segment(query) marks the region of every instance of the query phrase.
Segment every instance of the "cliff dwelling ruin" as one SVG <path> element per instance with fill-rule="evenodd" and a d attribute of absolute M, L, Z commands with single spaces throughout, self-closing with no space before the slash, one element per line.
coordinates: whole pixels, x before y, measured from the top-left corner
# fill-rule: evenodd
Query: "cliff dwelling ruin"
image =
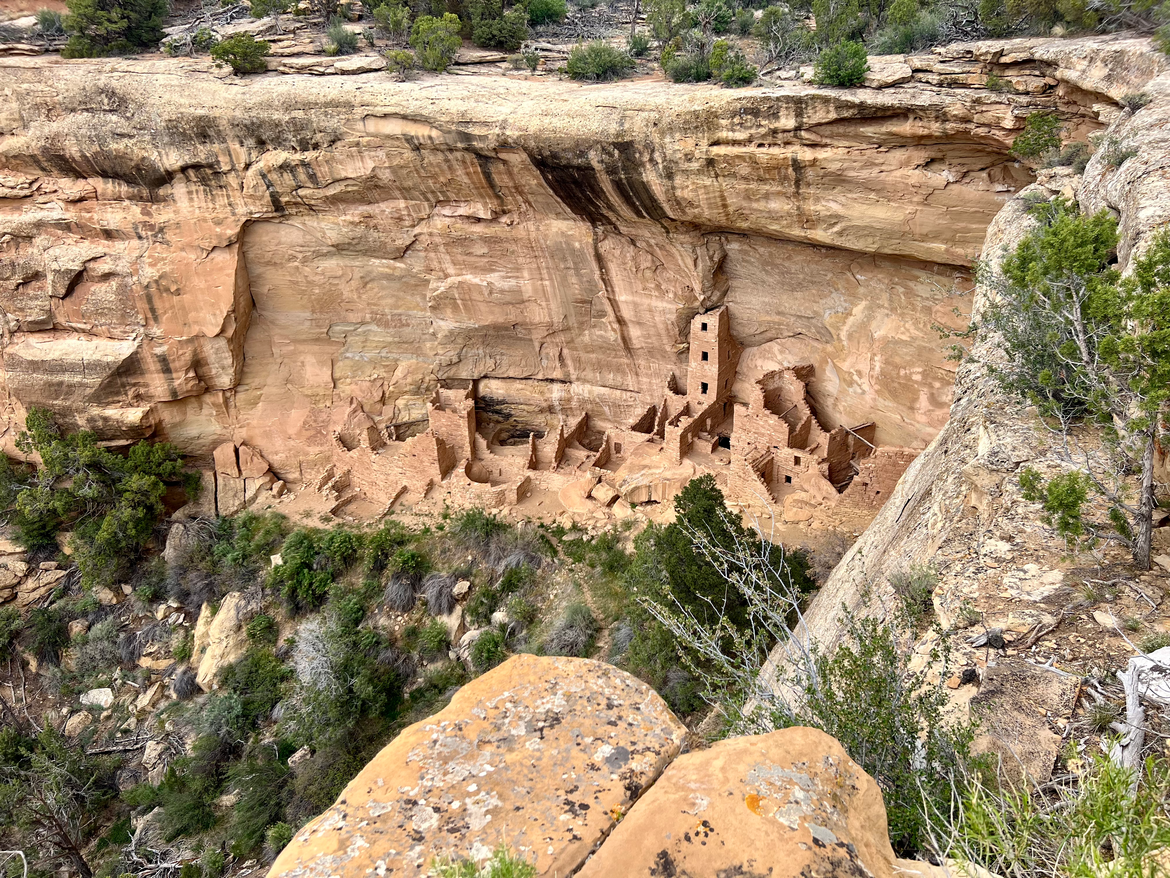
<path fill-rule="evenodd" d="M 594 430 L 587 413 L 550 431 L 515 429 L 483 414 L 475 380 L 449 381 L 438 388 L 428 405 L 426 429 L 400 439 L 397 427 L 381 428 L 355 403 L 341 428 L 333 432 L 333 460 L 321 476 L 304 486 L 300 506 L 324 499 L 334 515 L 355 503 L 382 516 L 394 511 L 429 512 L 474 506 L 497 510 L 513 508 L 525 515 L 604 521 L 628 517 L 637 505 L 668 504 L 693 477 L 712 473 L 734 509 L 791 523 L 809 521 L 817 508 L 875 512 L 918 452 L 904 447 L 877 447 L 875 423 L 825 428 L 808 390 L 815 368 L 807 363 L 770 371 L 749 384 L 747 400 L 734 394 L 741 349 L 732 334 L 726 305 L 692 318 L 685 386 L 672 374 L 661 399 L 625 428 Z M 227 515 L 254 501 L 271 502 L 259 489 L 274 486 L 272 502 L 286 493 L 253 449 L 228 443 L 216 450 L 217 509 Z"/>

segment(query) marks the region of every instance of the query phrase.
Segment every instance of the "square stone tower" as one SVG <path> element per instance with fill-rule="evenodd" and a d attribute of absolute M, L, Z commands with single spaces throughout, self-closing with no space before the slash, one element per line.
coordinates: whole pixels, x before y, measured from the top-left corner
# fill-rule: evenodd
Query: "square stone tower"
<path fill-rule="evenodd" d="M 735 378 L 738 364 L 738 346 L 730 334 L 728 310 L 724 305 L 712 311 L 696 315 L 691 322 L 687 395 L 695 410 L 700 411 L 728 396 Z"/>

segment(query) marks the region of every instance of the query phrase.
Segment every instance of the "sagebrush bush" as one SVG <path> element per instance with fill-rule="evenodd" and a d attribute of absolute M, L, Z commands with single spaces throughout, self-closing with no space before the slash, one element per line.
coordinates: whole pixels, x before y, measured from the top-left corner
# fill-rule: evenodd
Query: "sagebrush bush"
<path fill-rule="evenodd" d="M 49 36 L 58 36 L 65 33 L 64 22 L 63 16 L 60 12 L 53 10 L 44 8 L 37 11 L 36 15 L 37 25 L 42 34 Z"/>
<path fill-rule="evenodd" d="M 568 606 L 549 632 L 544 641 L 543 648 L 545 653 L 550 655 L 587 657 L 592 648 L 599 626 L 589 607 L 583 603 L 573 603 Z"/>
<path fill-rule="evenodd" d="M 335 19 L 330 24 L 326 32 L 325 50 L 327 55 L 345 55 L 354 54 L 358 47 L 358 34 L 348 29 L 340 19 Z"/>
<path fill-rule="evenodd" d="M 1049 151 L 1044 158 L 1044 167 L 1071 167 L 1075 173 L 1083 173 L 1091 156 L 1091 151 L 1089 145 L 1083 142 L 1070 142 L 1059 149 Z"/>
<path fill-rule="evenodd" d="M 112 619 L 106 619 L 96 624 L 84 635 L 77 637 L 74 660 L 74 669 L 81 678 L 87 679 L 97 675 L 112 674 L 117 670 L 122 659 L 119 648 L 117 623 Z M 137 656 L 132 660 L 137 661 Z"/>
<path fill-rule="evenodd" d="M 862 43 L 847 40 L 825 49 L 818 55 L 814 69 L 814 79 L 818 84 L 839 87 L 854 87 L 862 85 L 869 69 L 866 48 Z"/>
<path fill-rule="evenodd" d="M 388 2 L 378 6 L 373 11 L 373 17 L 378 29 L 391 39 L 398 41 L 404 41 L 409 38 L 411 27 L 411 12 L 409 7 L 401 3 L 395 2 Z"/>
<path fill-rule="evenodd" d="M 257 40 L 249 33 L 238 33 L 221 41 L 210 50 L 210 54 L 217 64 L 230 66 L 234 74 L 238 75 L 264 72 L 267 68 L 266 58 L 270 51 L 270 45 L 267 41 Z"/>
<path fill-rule="evenodd" d="M 592 81 L 606 81 L 621 77 L 634 67 L 634 61 L 628 54 L 601 41 L 595 41 L 585 45 L 578 44 L 571 50 L 565 69 L 570 78 L 577 80 Z"/>

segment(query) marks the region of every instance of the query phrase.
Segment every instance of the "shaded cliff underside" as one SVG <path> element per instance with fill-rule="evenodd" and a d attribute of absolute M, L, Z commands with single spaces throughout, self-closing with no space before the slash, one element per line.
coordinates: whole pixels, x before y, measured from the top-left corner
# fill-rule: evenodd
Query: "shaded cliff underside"
<path fill-rule="evenodd" d="M 260 449 L 280 475 L 296 480 L 328 457 L 331 433 L 357 402 L 381 427 L 418 425 L 439 379 L 480 379 L 478 394 L 501 401 L 506 417 L 539 429 L 586 410 L 601 423 L 627 424 L 653 402 L 672 373 L 685 380 L 685 326 L 695 312 L 725 302 L 744 353 L 741 382 L 793 361 L 817 365 L 813 395 L 829 423 L 877 421 L 879 443 L 923 447 L 945 422 L 954 378 L 931 324 L 957 321 L 968 270 L 993 215 L 1032 175 L 1006 153 L 1026 114 L 1056 107 L 1080 136 L 1100 127 L 1142 71 L 1119 75 L 1111 57 L 1134 58 L 1135 42 L 1114 39 L 1029 46 L 1015 41 L 958 48 L 937 64 L 1029 77 L 1030 95 L 925 85 L 826 91 L 803 86 L 735 91 L 644 82 L 589 87 L 491 78 L 430 77 L 400 85 L 380 74 L 321 78 L 281 75 L 226 80 L 195 61 L 68 62 L 49 58 L 0 60 L 5 99 L 0 109 L 0 304 L 4 311 L 3 378 L 10 426 L 33 404 L 44 405 L 110 439 L 157 435 L 201 456 L 227 438 Z M 967 72 L 951 84 L 970 85 L 986 75 Z"/>

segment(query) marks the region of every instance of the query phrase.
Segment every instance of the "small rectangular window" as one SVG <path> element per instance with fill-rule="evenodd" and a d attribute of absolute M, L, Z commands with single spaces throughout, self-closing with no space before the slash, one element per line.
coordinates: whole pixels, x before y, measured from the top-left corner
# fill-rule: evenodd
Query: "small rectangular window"
<path fill-rule="evenodd" d="M 701 394 L 706 395 L 708 392 L 708 382 L 701 382 Z"/>
<path fill-rule="evenodd" d="M 705 362 L 709 360 L 709 354 L 707 351 L 703 351 L 702 353 L 701 351 L 701 359 L 704 363 Z"/>
<path fill-rule="evenodd" d="M 787 485 L 792 483 L 792 477 L 787 475 L 784 477 L 784 481 Z"/>
<path fill-rule="evenodd" d="M 708 324 L 706 322 L 702 322 L 701 325 L 701 331 L 706 332 L 708 328 Z"/>
<path fill-rule="evenodd" d="M 800 456 L 794 456 L 794 465 L 798 466 L 801 464 L 801 460 Z"/>

